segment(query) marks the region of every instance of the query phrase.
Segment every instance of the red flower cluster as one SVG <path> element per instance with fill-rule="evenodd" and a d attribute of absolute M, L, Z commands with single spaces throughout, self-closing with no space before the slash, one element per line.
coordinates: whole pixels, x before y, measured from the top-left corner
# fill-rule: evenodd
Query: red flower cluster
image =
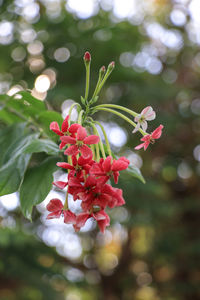
<path fill-rule="evenodd" d="M 113 177 L 116 184 L 118 182 L 119 172 L 128 168 L 129 162 L 124 156 L 116 160 L 109 156 L 105 159 L 101 158 L 100 161 L 94 161 L 92 150 L 88 145 L 97 144 L 99 141 L 99 137 L 95 135 L 88 136 L 85 128 L 78 124 L 74 124 L 69 127 L 68 122 L 68 115 L 62 125 L 61 132 L 58 125 L 56 122 L 51 122 L 50 129 L 60 136 L 61 142 L 60 148 L 70 144 L 64 152 L 64 154 L 70 155 L 72 163 L 58 162 L 57 165 L 62 168 L 68 169 L 68 182 L 57 181 L 53 183 L 56 186 L 61 189 L 65 188 L 68 184 L 68 193 L 73 196 L 74 201 L 81 200 L 81 205 L 83 212 L 76 215 L 72 212 L 58 199 L 52 199 L 47 206 L 47 210 L 51 213 L 47 217 L 48 219 L 55 218 L 59 218 L 62 214 L 64 217 L 64 222 L 72 224 L 77 232 L 81 227 L 84 226 L 87 220 L 92 217 L 96 220 L 101 232 L 104 232 L 106 227 L 110 224 L 110 219 L 105 211 L 106 207 L 112 208 L 117 206 L 121 206 L 125 203 L 121 189 L 115 188 L 108 184 L 108 180 Z"/>

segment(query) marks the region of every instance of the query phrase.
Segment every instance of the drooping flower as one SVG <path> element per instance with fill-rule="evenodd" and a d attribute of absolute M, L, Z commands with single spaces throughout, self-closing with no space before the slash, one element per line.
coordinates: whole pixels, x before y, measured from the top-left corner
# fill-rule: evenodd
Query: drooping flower
<path fill-rule="evenodd" d="M 88 219 L 92 217 L 96 220 L 101 232 L 104 233 L 106 227 L 110 225 L 110 219 L 108 215 L 106 214 L 104 210 L 100 210 L 102 211 L 95 212 L 89 213 L 91 212 L 84 212 L 77 215 L 76 219 L 76 223 L 74 226 L 75 230 L 78 231 L 79 231 L 81 227 L 83 227 Z"/>
<path fill-rule="evenodd" d="M 97 163 L 93 164 L 90 170 L 90 174 L 92 174 L 98 177 L 101 177 L 102 179 L 102 183 L 104 183 L 108 180 L 109 180 L 112 175 L 114 179 L 114 181 L 117 185 L 118 182 L 119 172 L 120 171 L 127 169 L 130 162 L 129 161 L 129 160 L 124 157 L 121 157 L 117 160 L 114 159 L 112 162 L 112 156 L 108 156 L 105 160 L 103 159 L 101 159 L 99 163 Z"/>
<path fill-rule="evenodd" d="M 162 133 L 162 130 L 164 126 L 162 125 L 159 126 L 159 127 L 154 130 L 151 134 L 148 134 L 143 137 L 140 140 L 144 143 L 142 143 L 135 147 L 136 150 L 138 150 L 142 148 L 144 148 L 144 150 L 146 150 L 150 143 L 154 143 L 155 141 L 155 139 L 159 139 Z"/>
<path fill-rule="evenodd" d="M 87 145 L 97 144 L 99 141 L 99 137 L 95 135 L 93 135 L 87 136 L 87 133 L 85 128 L 81 126 L 80 126 L 77 131 L 77 133 L 76 137 L 65 136 L 61 136 L 60 140 L 66 144 L 73 144 L 65 150 L 64 154 L 69 155 L 77 155 L 80 151 L 84 159 L 85 158 L 92 157 L 93 154 L 92 151 Z"/>
<path fill-rule="evenodd" d="M 69 136 L 74 137 L 78 129 L 81 125 L 76 123 L 75 123 L 70 126 L 69 125 L 68 121 L 69 119 L 69 115 L 67 115 L 63 122 L 61 126 L 61 131 L 57 122 L 51 122 L 50 126 L 50 130 L 51 130 L 57 134 L 57 135 L 62 136 Z M 59 146 L 61 150 L 66 144 L 67 143 L 61 142 L 62 143 Z"/>
<path fill-rule="evenodd" d="M 49 215 L 48 213 L 47 219 L 58 218 L 60 218 L 61 215 L 63 210 L 63 204 L 60 199 L 54 198 L 56 199 L 52 199 L 48 204 L 46 208 L 47 208 L 47 209 L 50 213 Z"/>
<path fill-rule="evenodd" d="M 75 224 L 76 222 L 76 215 L 68 209 L 64 209 L 63 203 L 58 199 L 57 198 L 50 200 L 50 201 L 47 206 L 47 210 L 50 211 L 50 214 L 47 215 L 47 219 L 60 218 L 61 215 L 65 216 L 64 217 L 64 223 L 71 224 Z"/>
<path fill-rule="evenodd" d="M 89 173 L 89 168 L 90 170 L 91 166 L 93 163 L 92 157 L 90 155 L 88 158 L 84 159 L 83 156 L 80 156 L 77 160 L 76 156 L 72 156 L 72 165 L 68 163 L 62 162 L 58 162 L 57 165 L 59 167 L 70 170 L 69 175 L 68 173 L 69 177 L 73 176 L 72 177 L 76 176 L 77 178 L 81 178 L 85 175 Z"/>
<path fill-rule="evenodd" d="M 133 133 L 137 132 L 139 130 L 140 126 L 141 126 L 144 131 L 146 131 L 148 126 L 147 121 L 150 121 L 155 119 L 156 115 L 155 111 L 152 110 L 154 109 L 150 106 L 147 106 L 147 107 L 143 109 L 141 113 L 134 118 L 134 120 L 137 124 L 135 128 L 132 132 Z"/>

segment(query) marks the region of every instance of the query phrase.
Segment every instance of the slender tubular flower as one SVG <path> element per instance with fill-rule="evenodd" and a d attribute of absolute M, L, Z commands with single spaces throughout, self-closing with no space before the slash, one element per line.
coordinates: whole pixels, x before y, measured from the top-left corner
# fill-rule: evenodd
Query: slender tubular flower
<path fill-rule="evenodd" d="M 112 176 L 114 177 L 114 181 L 117 185 L 118 182 L 119 172 L 120 171 L 127 169 L 130 162 L 129 161 L 129 160 L 124 157 L 119 158 L 118 160 L 113 160 L 112 162 L 112 158 L 113 157 L 109 156 L 104 160 L 105 159 L 101 159 L 99 163 L 96 163 L 91 166 L 90 173 L 91 174 L 101 178 L 101 182 L 104 183 L 108 181 L 111 177 Z"/>
<path fill-rule="evenodd" d="M 99 141 L 99 137 L 95 135 L 87 136 L 87 133 L 85 128 L 80 125 L 80 127 L 78 128 L 76 137 L 64 136 L 63 136 L 60 138 L 63 143 L 68 144 L 73 144 L 65 150 L 64 154 L 67 155 L 76 155 L 80 152 L 84 158 L 92 157 L 92 151 L 87 145 L 97 144 Z"/>
<path fill-rule="evenodd" d="M 59 126 L 57 122 L 51 122 L 50 126 L 50 130 L 51 130 L 57 134 L 57 135 L 62 136 L 69 136 L 74 137 L 77 132 L 77 131 L 80 126 L 80 125 L 75 123 L 70 126 L 69 127 L 69 122 L 68 122 L 70 117 L 71 116 L 67 115 L 63 122 L 60 130 Z M 67 143 L 61 142 L 60 146 L 59 146 L 61 150 L 66 144 Z"/>
<path fill-rule="evenodd" d="M 64 208 L 63 204 L 60 199 L 55 198 L 50 201 L 47 206 L 47 210 L 50 211 L 50 214 L 48 214 L 47 219 L 60 218 L 61 215 L 65 216 L 64 217 L 64 223 L 73 224 L 77 223 L 76 222 L 76 217 L 74 213 L 73 213 L 69 210 L 64 210 Z"/>
<path fill-rule="evenodd" d="M 139 115 L 135 116 L 134 120 L 137 124 L 135 128 L 132 132 L 134 133 L 138 131 L 141 125 L 143 131 L 146 131 L 148 126 L 147 121 L 150 121 L 155 119 L 156 115 L 156 113 L 154 112 L 152 107 L 151 106 L 147 106 L 147 107 L 143 109 L 141 113 Z"/>
<path fill-rule="evenodd" d="M 155 139 L 159 139 L 161 136 L 163 127 L 165 126 L 161 125 L 159 127 L 154 130 L 151 134 L 148 134 L 143 137 L 140 140 L 144 143 L 142 143 L 135 147 L 136 150 L 138 150 L 142 148 L 144 148 L 145 151 L 151 142 L 153 144 L 155 141 Z"/>

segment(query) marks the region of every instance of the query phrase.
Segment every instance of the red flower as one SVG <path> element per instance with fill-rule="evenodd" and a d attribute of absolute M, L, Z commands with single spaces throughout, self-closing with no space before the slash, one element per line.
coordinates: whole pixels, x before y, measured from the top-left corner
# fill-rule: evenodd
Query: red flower
<path fill-rule="evenodd" d="M 46 208 L 48 208 L 46 209 L 52 213 L 48 214 L 47 219 L 58 218 L 60 218 L 61 215 L 63 210 L 63 202 L 62 204 L 61 200 L 54 198 L 56 199 L 52 199 L 48 204 Z"/>
<path fill-rule="evenodd" d="M 64 207 L 62 201 L 58 199 L 52 199 L 48 204 L 46 209 L 52 213 L 48 214 L 47 219 L 58 218 L 63 214 L 64 218 L 64 222 L 68 224 L 75 224 L 76 222 L 76 215 L 69 210 L 64 210 Z"/>
<path fill-rule="evenodd" d="M 97 184 L 97 179 L 93 176 L 88 176 L 83 186 L 78 179 L 74 177 L 75 178 L 70 178 L 68 184 L 69 184 L 68 193 L 72 194 L 74 198 L 74 200 L 81 199 L 84 197 L 84 200 L 92 195 L 92 191 L 93 191 Z"/>
<path fill-rule="evenodd" d="M 64 120 L 61 127 L 61 131 L 57 122 L 52 122 L 50 125 L 50 130 L 51 130 L 57 134 L 57 135 L 62 136 L 68 135 L 69 136 L 75 136 L 75 134 L 80 126 L 79 124 L 73 124 L 69 127 L 68 121 L 69 117 L 69 114 Z M 60 149 L 61 149 L 67 144 L 61 142 L 60 147 L 59 145 Z"/>
<path fill-rule="evenodd" d="M 84 159 L 81 155 L 77 160 L 76 156 L 72 156 L 72 165 L 71 165 L 68 163 L 62 162 L 58 162 L 57 165 L 59 167 L 61 167 L 65 169 L 69 169 L 70 170 L 69 177 L 71 176 L 72 177 L 76 176 L 78 178 L 82 179 L 83 176 L 89 173 L 89 170 L 91 166 L 91 164 L 93 164 L 92 158 L 91 156 L 86 159 Z"/>
<path fill-rule="evenodd" d="M 101 211 L 89 213 L 89 212 L 80 213 L 76 218 L 76 223 L 74 226 L 75 230 L 78 231 L 79 231 L 81 227 L 83 227 L 88 219 L 92 217 L 96 220 L 101 232 L 104 233 L 105 229 L 105 227 L 110 225 L 110 219 L 108 215 L 106 214 L 104 210 L 101 210 Z"/>
<path fill-rule="evenodd" d="M 140 140 L 144 142 L 144 143 L 141 144 L 135 147 L 136 150 L 138 150 L 142 148 L 144 148 L 144 150 L 146 150 L 150 143 L 154 143 L 155 141 L 155 139 L 159 139 L 161 136 L 163 127 L 165 126 L 161 125 L 159 127 L 154 130 L 151 134 L 148 134 L 141 138 Z"/>
<path fill-rule="evenodd" d="M 92 157 L 92 150 L 87 146 L 85 145 L 97 144 L 99 141 L 99 137 L 95 135 L 92 135 L 87 137 L 87 133 L 85 128 L 81 126 L 80 126 L 77 131 L 77 133 L 76 137 L 63 136 L 60 138 L 63 143 L 68 144 L 72 144 L 72 146 L 71 146 L 65 150 L 64 154 L 69 155 L 77 155 L 80 151 L 84 159 L 85 158 Z"/>
<path fill-rule="evenodd" d="M 105 159 L 101 159 L 99 163 L 95 163 L 92 167 L 91 166 L 90 173 L 98 177 L 102 177 L 101 178 L 102 183 L 104 183 L 112 176 L 114 177 L 114 181 L 116 184 L 118 183 L 119 171 L 127 169 L 130 162 L 129 161 L 129 160 L 124 157 L 121 157 L 117 160 L 113 160 L 112 162 L 112 158 L 113 157 L 109 156 L 104 160 Z"/>

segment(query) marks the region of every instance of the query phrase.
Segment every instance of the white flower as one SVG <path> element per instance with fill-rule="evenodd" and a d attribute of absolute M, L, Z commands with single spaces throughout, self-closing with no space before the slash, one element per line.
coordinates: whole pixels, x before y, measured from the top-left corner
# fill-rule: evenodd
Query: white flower
<path fill-rule="evenodd" d="M 152 110 L 154 109 L 150 106 L 148 106 L 142 110 L 142 112 L 135 117 L 134 120 L 137 124 L 135 128 L 132 132 L 134 133 L 138 131 L 140 127 L 141 126 L 144 131 L 146 131 L 148 126 L 147 121 L 150 121 L 155 119 L 156 115 L 155 111 Z"/>

